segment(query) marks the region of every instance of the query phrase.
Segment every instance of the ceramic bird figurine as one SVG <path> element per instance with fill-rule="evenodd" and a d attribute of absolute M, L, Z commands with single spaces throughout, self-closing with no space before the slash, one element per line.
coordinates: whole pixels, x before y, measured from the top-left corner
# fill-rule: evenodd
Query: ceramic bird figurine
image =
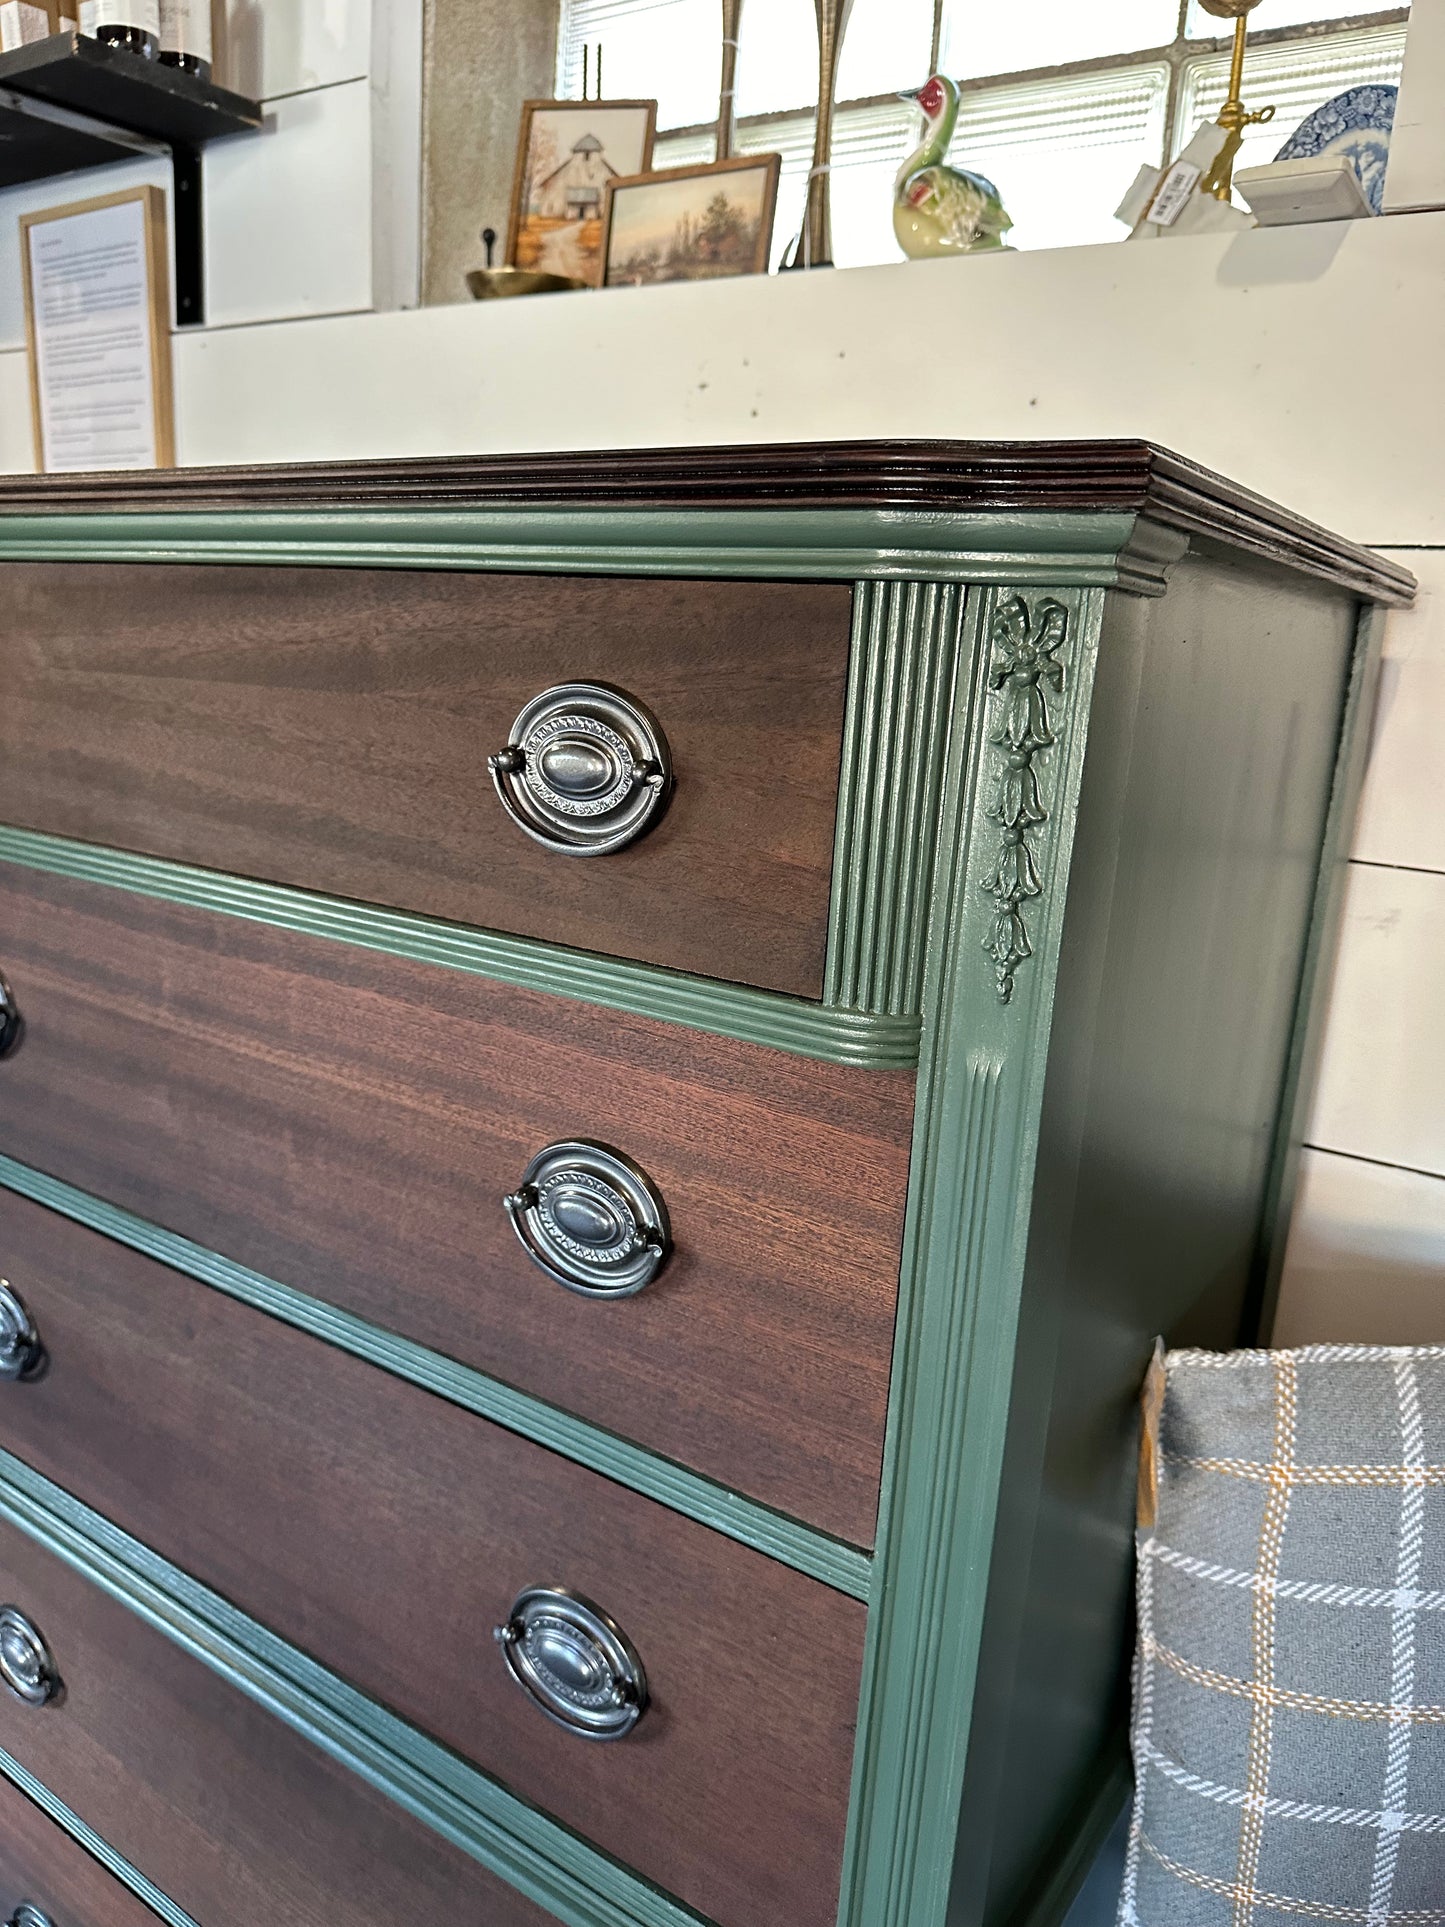
<path fill-rule="evenodd" d="M 994 185 L 980 174 L 944 164 L 957 120 L 960 96 L 956 82 L 944 75 L 934 75 L 920 88 L 903 92 L 900 98 L 916 101 L 924 116 L 924 139 L 900 170 L 895 183 L 893 217 L 895 235 L 906 256 L 924 258 L 1004 248 L 1003 236 L 1013 224 Z"/>

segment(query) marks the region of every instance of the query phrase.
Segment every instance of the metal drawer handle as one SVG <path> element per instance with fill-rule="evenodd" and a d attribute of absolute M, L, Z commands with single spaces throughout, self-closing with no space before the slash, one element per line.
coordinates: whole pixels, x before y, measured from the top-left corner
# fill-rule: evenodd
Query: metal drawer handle
<path fill-rule="evenodd" d="M 637 1294 L 659 1274 L 672 1250 L 669 1216 L 663 1199 L 647 1173 L 620 1153 L 593 1141 L 562 1141 L 546 1147 L 530 1160 L 517 1190 L 502 1200 L 525 1253 L 548 1277 L 570 1290 L 589 1297 L 616 1298 Z"/>
<path fill-rule="evenodd" d="M 51 1917 L 29 1901 L 21 1901 L 9 1918 L 5 1927 L 55 1927 Z"/>
<path fill-rule="evenodd" d="M 45 1360 L 45 1351 L 37 1329 L 22 1298 L 4 1279 L 0 1279 L 0 1381 L 21 1380 L 36 1376 Z"/>
<path fill-rule="evenodd" d="M 650 1696 L 641 1657 L 615 1622 L 585 1597 L 563 1588 L 527 1588 L 515 1600 L 506 1622 L 494 1630 L 510 1673 L 543 1712 L 578 1736 L 596 1740 L 616 1740 L 629 1733 L 645 1713 Z"/>
<path fill-rule="evenodd" d="M 9 1691 L 26 1704 L 39 1707 L 58 1695 L 61 1682 L 47 1643 L 37 1627 L 15 1605 L 0 1606 L 0 1680 Z"/>
<path fill-rule="evenodd" d="M 23 1028 L 22 1018 L 7 980 L 0 973 L 0 1058 L 10 1052 L 18 1042 Z"/>
<path fill-rule="evenodd" d="M 488 759 L 496 791 L 510 816 L 527 834 L 554 851 L 571 856 L 603 855 L 619 850 L 651 829 L 665 812 L 674 785 L 670 751 L 659 723 L 643 705 L 621 691 L 601 683 L 579 682 L 552 687 L 529 702 L 514 723 L 508 747 Z"/>

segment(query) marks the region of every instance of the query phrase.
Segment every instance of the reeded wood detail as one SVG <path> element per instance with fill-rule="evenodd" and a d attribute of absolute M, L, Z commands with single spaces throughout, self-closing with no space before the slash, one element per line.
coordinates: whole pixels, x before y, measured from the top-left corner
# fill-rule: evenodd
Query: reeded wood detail
<path fill-rule="evenodd" d="M 852 663 L 846 715 L 825 991 L 827 1004 L 890 1016 L 914 1015 L 921 1006 L 924 942 L 938 849 L 938 823 L 949 722 L 958 665 L 966 590 L 959 584 L 865 581 L 855 591 Z"/>
<path fill-rule="evenodd" d="M 937 1877 L 954 1853 L 1010 1388 L 996 1361 L 1014 1354 L 1026 1242 L 1014 1208 L 1020 1171 L 1033 1160 L 1071 847 L 1064 830 L 1040 842 L 1030 940 L 1035 961 L 1007 1003 L 984 959 L 999 907 L 985 886 L 998 846 L 996 655 L 989 646 L 1001 617 L 1013 622 L 1021 593 L 1011 584 L 983 593 L 969 605 L 963 630 L 970 683 L 949 743 L 937 832 L 936 901 L 926 935 L 924 1023 L 913 1178 L 905 1237 L 878 1550 L 887 1579 L 874 1604 L 863 1688 L 842 1927 L 943 1927 L 948 1885 Z M 1038 745 L 1056 822 L 1067 825 L 1077 795 L 1099 637 L 1102 597 L 1064 590 L 1025 601 L 1027 610 L 1068 626 L 1070 674 L 1050 716 L 1049 745 Z M 942 1706 L 954 1710 L 947 1722 L 929 1718 Z"/>

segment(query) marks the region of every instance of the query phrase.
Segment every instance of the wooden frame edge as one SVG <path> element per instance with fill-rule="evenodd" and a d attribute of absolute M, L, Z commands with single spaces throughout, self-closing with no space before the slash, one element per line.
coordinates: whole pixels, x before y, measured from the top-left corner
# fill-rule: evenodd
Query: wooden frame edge
<path fill-rule="evenodd" d="M 649 169 L 631 176 L 620 177 L 605 183 L 598 288 L 607 288 L 608 256 L 611 242 L 615 193 L 622 189 L 682 178 L 699 178 L 719 173 L 765 168 L 768 173 L 766 218 L 760 229 L 758 248 L 750 273 L 767 275 L 769 268 L 781 171 L 781 155 L 778 151 L 729 157 L 720 161 L 693 163 L 667 169 Z M 719 279 L 745 278 L 739 275 L 712 277 Z"/>
<path fill-rule="evenodd" d="M 647 109 L 647 120 L 644 147 L 644 165 L 650 169 L 655 144 L 658 104 L 656 100 L 634 99 L 600 100 L 595 102 L 560 99 L 529 98 L 522 103 L 510 201 L 504 260 L 504 265 L 516 267 L 516 248 L 519 237 L 522 197 L 532 121 L 538 110 L 550 108 L 576 110 L 591 106 L 613 109 Z"/>
<path fill-rule="evenodd" d="M 142 206 L 149 320 L 153 426 L 157 468 L 175 467 L 175 420 L 173 370 L 171 354 L 171 298 L 164 189 L 146 184 L 20 215 L 19 222 L 23 298 L 33 440 L 37 473 L 57 473 L 47 469 L 43 432 L 38 345 L 35 326 L 33 281 L 29 235 L 36 226 L 135 202 Z"/>

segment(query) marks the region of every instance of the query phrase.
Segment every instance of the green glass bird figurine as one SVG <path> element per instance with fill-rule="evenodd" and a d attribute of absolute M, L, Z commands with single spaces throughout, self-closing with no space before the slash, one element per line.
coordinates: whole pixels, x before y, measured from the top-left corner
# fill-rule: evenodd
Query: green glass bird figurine
<path fill-rule="evenodd" d="M 933 75 L 921 88 L 903 91 L 901 99 L 916 101 L 924 116 L 924 139 L 900 170 L 895 183 L 893 217 L 895 235 L 905 254 L 914 259 L 1003 249 L 1003 237 L 1013 226 L 996 187 L 981 174 L 945 164 L 958 116 L 960 95 L 957 83 L 944 75 Z"/>

